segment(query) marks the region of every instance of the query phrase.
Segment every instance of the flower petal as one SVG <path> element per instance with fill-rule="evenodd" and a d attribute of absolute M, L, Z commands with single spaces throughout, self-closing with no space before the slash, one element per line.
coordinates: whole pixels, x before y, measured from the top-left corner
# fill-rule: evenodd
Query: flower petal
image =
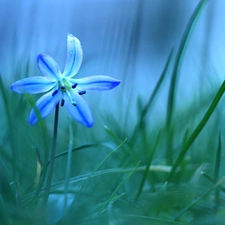
<path fill-rule="evenodd" d="M 48 91 L 54 87 L 55 85 L 55 81 L 52 81 L 50 80 L 45 77 L 35 76 L 37 77 L 33 77 L 22 79 L 14 83 L 10 86 L 11 90 L 18 93 L 26 93 L 33 94 L 40 93 Z"/>
<path fill-rule="evenodd" d="M 83 57 L 83 53 L 81 45 L 79 40 L 71 34 L 68 34 L 67 41 L 67 57 L 65 67 L 63 74 L 64 76 L 68 77 L 72 77 L 79 71 L 82 61 Z"/>
<path fill-rule="evenodd" d="M 39 54 L 37 58 L 37 64 L 39 69 L 44 76 L 56 81 L 57 80 L 61 77 L 61 73 L 57 63 L 49 56 L 45 54 Z"/>
<path fill-rule="evenodd" d="M 83 90 L 98 91 L 102 91 L 112 89 L 119 85 L 120 83 L 120 81 L 108 76 L 98 75 L 96 76 L 92 76 L 79 79 L 69 79 L 74 83 L 78 83 L 77 88 Z"/>
<path fill-rule="evenodd" d="M 74 91 L 72 91 L 70 92 L 72 99 L 76 102 L 76 106 L 71 103 L 71 100 L 67 94 L 65 94 L 65 105 L 68 111 L 75 120 L 87 127 L 92 127 L 93 125 L 93 118 L 89 107 L 85 100 L 79 95 Z"/>
<path fill-rule="evenodd" d="M 48 93 L 44 95 L 40 98 L 38 100 L 36 103 L 36 105 L 39 111 L 42 118 L 44 118 L 50 114 L 55 108 L 59 100 L 61 93 L 59 90 L 54 96 L 53 93 L 53 92 Z M 32 125 L 33 125 L 38 121 L 38 117 L 37 117 L 34 109 L 32 109 L 29 118 L 29 124 Z"/>

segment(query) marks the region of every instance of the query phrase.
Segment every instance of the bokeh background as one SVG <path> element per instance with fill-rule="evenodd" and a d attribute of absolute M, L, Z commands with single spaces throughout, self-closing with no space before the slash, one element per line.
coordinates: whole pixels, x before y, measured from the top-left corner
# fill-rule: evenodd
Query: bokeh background
<path fill-rule="evenodd" d="M 28 61 L 31 69 L 30 76 L 40 74 L 35 65 L 36 58 L 39 53 L 45 53 L 51 55 L 59 64 L 62 71 L 64 66 L 66 50 L 66 38 L 68 32 L 78 37 L 81 41 L 84 52 L 84 62 L 79 75 L 80 77 L 95 74 L 105 74 L 124 80 L 121 89 L 127 88 L 123 95 L 134 93 L 146 96 L 146 92 L 151 91 L 159 76 L 172 47 L 177 47 L 190 16 L 199 0 L 182 1 L 178 0 L 167 1 L 161 0 L 156 1 L 152 0 L 83 0 L 71 1 L 49 0 L 31 1 L 1 0 L 0 14 L 2 18 L 0 22 L 1 30 L 0 36 L 1 46 L 0 50 L 1 64 L 1 71 L 11 82 L 15 80 L 16 73 L 15 69 L 21 61 Z M 223 58 L 225 33 L 222 23 L 224 19 L 224 0 L 214 0 L 209 2 L 200 19 L 190 41 L 182 71 L 180 83 L 182 87 L 181 93 L 184 98 L 189 96 L 190 89 L 194 84 L 196 93 L 200 82 L 212 81 L 217 82 L 223 80 L 224 62 Z M 198 72 L 207 70 L 209 74 L 204 74 L 200 77 L 196 75 L 196 67 Z M 215 71 L 219 77 L 210 77 L 210 71 Z"/>
<path fill-rule="evenodd" d="M 10 85 L 17 80 L 29 76 L 40 76 L 35 60 L 40 52 L 47 54 L 56 60 L 63 72 L 66 55 L 66 46 L 67 34 L 71 33 L 81 41 L 84 54 L 84 59 L 77 78 L 94 75 L 107 75 L 121 80 L 121 84 L 110 92 L 88 93 L 83 97 L 89 104 L 94 116 L 95 124 L 93 128 L 88 129 L 72 120 L 75 147 L 84 145 L 83 151 L 74 151 L 71 169 L 70 192 L 68 203 L 71 207 L 67 225 L 75 221 L 79 224 L 127 224 L 149 224 L 147 219 L 144 223 L 139 217 L 122 219 L 123 214 L 147 216 L 169 220 L 159 220 L 156 224 L 177 224 L 170 221 L 171 215 L 177 210 L 182 210 L 211 187 L 209 181 L 200 175 L 202 170 L 212 175 L 219 134 L 224 137 L 223 119 L 224 115 L 224 99 L 219 108 L 190 151 L 183 166 L 183 172 L 176 178 L 168 193 L 163 189 L 169 169 L 179 152 L 182 145 L 203 116 L 225 76 L 225 27 L 224 0 L 209 0 L 201 13 L 187 45 L 177 81 L 175 101 L 175 109 L 171 128 L 166 127 L 168 97 L 175 54 L 172 55 L 167 76 L 150 112 L 147 113 L 145 120 L 135 135 L 133 131 L 140 118 L 141 112 L 152 93 L 163 70 L 172 49 L 176 52 L 185 29 L 195 8 L 199 2 L 198 0 L 37 0 L 0 0 L 0 73 L 3 84 L 1 95 L 2 109 L 0 113 L 1 120 L 0 145 L 2 174 L 0 181 L 1 199 L 0 204 L 5 207 L 1 215 L 5 224 L 17 224 L 25 218 L 28 224 L 39 224 L 43 222 L 38 210 L 31 200 L 35 195 L 35 189 L 32 185 L 37 174 L 37 151 L 44 165 L 47 161 L 51 147 L 54 113 L 44 120 L 44 125 L 29 126 L 27 121 L 32 104 L 40 96 L 23 96 L 11 92 Z M 45 224 L 59 224 L 63 214 L 66 157 L 59 157 L 56 161 L 52 193 L 50 197 L 49 210 Z M 206 200 L 179 220 L 181 225 L 198 218 L 206 224 L 204 213 L 212 218 L 220 208 L 218 194 Z M 60 108 L 59 136 L 57 143 L 57 154 L 67 150 L 69 141 L 68 122 L 69 115 L 64 108 Z M 153 175 L 147 177 L 138 202 L 133 200 L 137 194 L 149 157 L 154 170 Z M 175 140 L 170 151 L 174 156 L 168 156 L 168 138 L 172 132 Z M 139 161 L 138 170 L 129 182 L 124 181 L 134 169 Z M 125 139 L 126 143 L 112 156 L 108 154 L 119 146 Z M 223 168 L 224 156 L 222 151 L 221 158 Z M 220 201 L 224 204 L 224 193 L 221 197 Z M 101 143 L 101 147 L 95 147 L 95 143 Z M 15 207 L 21 201 L 20 210 Z M 103 205 L 107 210 L 100 211 Z M 114 192 L 114 199 L 109 198 Z M 161 137 L 156 136 L 162 131 Z M 104 159 L 109 156 L 106 164 Z M 90 143 L 90 148 L 84 146 Z M 214 198 L 217 202 L 215 207 Z M 102 212 L 107 213 L 100 216 Z"/>

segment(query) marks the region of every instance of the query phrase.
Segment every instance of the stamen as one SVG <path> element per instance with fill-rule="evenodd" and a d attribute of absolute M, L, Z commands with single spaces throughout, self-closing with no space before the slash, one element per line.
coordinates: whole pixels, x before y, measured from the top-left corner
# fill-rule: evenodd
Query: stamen
<path fill-rule="evenodd" d="M 83 95 L 87 92 L 85 91 L 79 91 L 78 93 L 79 95 Z"/>
<path fill-rule="evenodd" d="M 69 98 L 72 105 L 76 106 L 76 103 L 72 97 L 70 93 L 71 92 L 66 91 L 68 92 L 66 92 Z"/>
<path fill-rule="evenodd" d="M 63 98 L 61 101 L 61 105 L 63 108 L 65 101 Z"/>
<path fill-rule="evenodd" d="M 73 89 L 77 87 L 78 84 L 76 83 L 72 85 L 72 87 Z"/>
<path fill-rule="evenodd" d="M 61 90 L 65 90 L 66 89 L 65 86 L 61 86 Z"/>
<path fill-rule="evenodd" d="M 55 90 L 52 94 L 52 96 L 55 96 L 58 92 L 58 90 Z"/>

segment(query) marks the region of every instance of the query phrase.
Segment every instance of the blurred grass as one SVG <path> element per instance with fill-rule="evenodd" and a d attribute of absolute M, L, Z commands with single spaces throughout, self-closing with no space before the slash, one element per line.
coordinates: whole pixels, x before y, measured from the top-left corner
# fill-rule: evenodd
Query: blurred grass
<path fill-rule="evenodd" d="M 180 70 L 183 60 L 185 52 L 193 31 L 198 19 L 208 0 L 201 0 L 194 11 L 188 23 L 183 35 L 177 52 L 175 61 L 172 74 L 171 81 L 168 98 L 167 112 L 167 116 L 166 121 L 167 119 L 167 124 L 170 135 L 168 138 L 168 147 L 167 156 L 168 162 L 170 165 L 173 161 L 173 150 L 172 152 L 173 144 L 173 133 L 170 129 L 173 117 L 176 100 L 175 98 L 177 94 L 176 92 L 177 90 L 177 85 L 179 78 Z"/>
<path fill-rule="evenodd" d="M 73 121 L 68 123 L 67 118 L 60 116 L 59 133 L 57 143 L 57 153 L 52 185 L 47 208 L 43 210 L 42 203 L 45 189 L 52 138 L 53 120 L 52 116 L 40 121 L 36 126 L 30 127 L 27 122 L 29 112 L 34 103 L 36 98 L 32 96 L 17 95 L 9 90 L 9 84 L 3 83 L 3 73 L 0 80 L 0 90 L 2 103 L 1 122 L 2 127 L 0 149 L 0 225 L 23 224 L 170 224 L 224 224 L 225 219 L 224 168 L 224 145 L 223 110 L 224 102 L 222 98 L 225 88 L 224 81 L 217 90 L 201 93 L 201 98 L 193 100 L 175 109 L 176 87 L 183 55 L 188 45 L 189 36 L 195 23 L 207 1 L 201 0 L 187 26 L 178 51 L 174 57 L 174 50 L 170 53 L 161 76 L 148 100 L 143 103 L 137 96 L 138 114 L 137 121 L 130 119 L 129 110 L 123 109 L 127 121 L 122 121 L 117 112 L 104 114 L 100 124 L 105 123 L 105 128 L 96 123 L 94 129 L 87 129 Z M 165 86 L 164 79 L 170 75 L 168 68 L 173 68 L 169 90 L 168 111 L 165 121 L 155 120 L 149 125 L 153 103 L 157 104 L 160 92 Z M 28 63 L 21 61 L 17 69 L 18 79 L 29 76 Z M 26 67 L 26 71 L 23 75 L 20 69 Z M 37 185 L 37 176 L 41 176 Z"/>

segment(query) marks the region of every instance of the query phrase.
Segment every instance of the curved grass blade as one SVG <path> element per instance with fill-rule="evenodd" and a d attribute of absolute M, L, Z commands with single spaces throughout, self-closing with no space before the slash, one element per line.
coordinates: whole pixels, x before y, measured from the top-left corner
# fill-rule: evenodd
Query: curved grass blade
<path fill-rule="evenodd" d="M 164 81 L 166 76 L 174 54 L 174 50 L 173 48 L 170 52 L 169 56 L 166 63 L 162 73 L 155 87 L 146 104 L 142 110 L 141 113 L 140 117 L 135 127 L 132 135 L 130 139 L 133 143 L 136 139 L 137 141 L 136 137 L 144 121 L 148 111 L 149 111 L 162 85 Z"/>
<path fill-rule="evenodd" d="M 72 151 L 73 152 L 88 148 L 93 147 L 99 146 L 102 144 L 86 144 L 84 145 L 83 145 L 73 148 Z M 69 150 L 68 150 L 66 151 L 65 151 L 56 155 L 55 158 L 60 158 L 58 157 L 66 156 L 69 152 Z M 49 160 L 47 164 L 51 163 L 50 162 Z"/>
<path fill-rule="evenodd" d="M 173 158 L 172 150 L 173 144 L 173 134 L 171 128 L 171 124 L 175 106 L 175 99 L 178 80 L 179 70 L 180 70 L 184 55 L 189 40 L 194 29 L 196 23 L 204 7 L 208 1 L 209 0 L 201 0 L 195 9 L 187 25 L 181 40 L 176 57 L 174 66 L 172 74 L 171 82 L 169 92 L 168 100 L 167 113 L 167 117 L 166 121 L 169 132 L 168 143 L 167 157 L 169 165 L 170 164 L 172 164 Z"/>
<path fill-rule="evenodd" d="M 127 173 L 133 171 L 133 168 L 125 168 L 127 169 L 121 168 L 115 168 L 111 169 L 106 169 L 89 173 L 84 174 L 73 177 L 69 179 L 70 184 L 73 184 L 85 181 L 91 178 L 94 178 L 105 175 L 109 175 L 121 173 Z M 171 170 L 171 166 L 159 165 L 151 165 L 149 169 L 151 171 L 153 171 L 163 173 L 169 173 Z M 33 193 L 30 193 L 24 197 L 23 197 L 22 202 L 25 206 L 27 204 L 32 200 L 34 195 L 35 195 L 35 192 L 31 192 Z M 56 190 L 60 189 L 66 183 L 63 181 L 59 181 L 61 182 L 54 183 L 52 186 L 52 192 L 53 194 L 53 189 Z M 141 166 L 136 169 L 137 173 L 139 171 L 144 172 L 146 168 L 145 166 Z M 39 196 L 43 195 L 44 193 L 44 189 L 43 187 L 39 194 Z M 74 193 L 74 190 L 71 190 L 72 193 Z M 115 152 L 110 152 L 111 155 L 111 153 L 113 154 Z"/>
<path fill-rule="evenodd" d="M 158 144 L 160 140 L 160 135 L 161 133 L 159 132 L 156 138 L 153 149 L 148 161 L 144 172 L 143 177 L 140 184 L 135 200 L 136 201 L 137 201 L 142 191 L 145 181 L 147 178 L 148 174 L 150 170 L 150 166 L 153 158 L 155 154 Z"/>
<path fill-rule="evenodd" d="M 225 91 L 225 81 L 224 81 L 217 92 L 215 97 L 212 102 L 207 111 L 200 122 L 195 129 L 187 141 L 184 145 L 176 160 L 172 166 L 171 172 L 170 173 L 168 177 L 168 182 L 170 182 L 173 177 L 175 172 L 177 168 L 181 163 L 186 153 L 191 145 L 200 133 L 206 124 L 210 117 L 214 111 L 216 107 L 219 102 Z"/>

